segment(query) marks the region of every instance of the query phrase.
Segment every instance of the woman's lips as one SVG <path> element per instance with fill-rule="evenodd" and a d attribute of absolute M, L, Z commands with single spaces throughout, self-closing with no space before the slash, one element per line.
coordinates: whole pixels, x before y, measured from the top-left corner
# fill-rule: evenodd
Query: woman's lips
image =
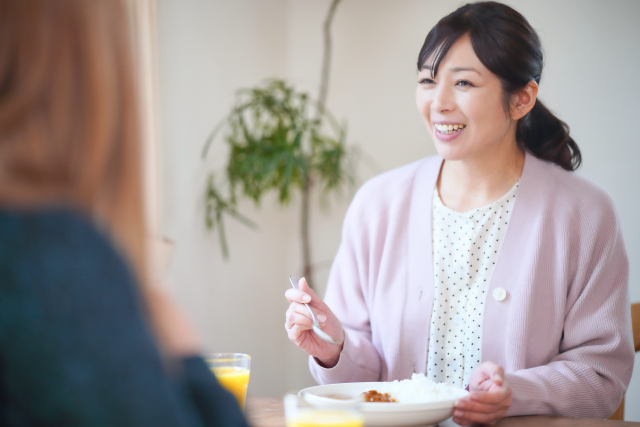
<path fill-rule="evenodd" d="M 460 134 L 464 132 L 466 130 L 466 126 L 461 130 L 456 131 L 449 134 L 444 134 L 439 131 L 434 127 L 435 134 L 438 139 L 444 142 L 448 142 L 460 136 Z"/>

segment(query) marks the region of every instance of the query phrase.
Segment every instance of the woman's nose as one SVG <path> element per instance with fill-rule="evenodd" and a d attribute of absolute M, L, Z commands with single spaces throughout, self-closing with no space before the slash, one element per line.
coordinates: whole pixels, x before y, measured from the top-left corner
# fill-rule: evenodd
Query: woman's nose
<path fill-rule="evenodd" d="M 434 98 L 431 106 L 433 111 L 437 112 L 448 111 L 453 111 L 455 108 L 455 103 L 452 91 L 445 87 L 440 86 L 433 92 Z"/>

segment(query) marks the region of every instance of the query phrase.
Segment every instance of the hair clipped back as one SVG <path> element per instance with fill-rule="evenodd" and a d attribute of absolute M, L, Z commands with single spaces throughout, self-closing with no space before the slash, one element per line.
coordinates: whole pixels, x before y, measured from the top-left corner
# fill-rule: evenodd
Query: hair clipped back
<path fill-rule="evenodd" d="M 417 65 L 419 71 L 426 65 L 431 67 L 432 76 L 436 77 L 440 63 L 454 43 L 463 35 L 468 34 L 477 57 L 488 69 L 500 79 L 502 86 L 505 111 L 509 113 L 511 96 L 518 93 L 532 80 L 539 84 L 543 67 L 543 55 L 539 38 L 529 23 L 520 13 L 508 6 L 497 2 L 490 1 L 467 4 L 441 19 L 431 30 L 427 36 L 419 55 Z M 569 127 L 555 116 L 537 99 L 533 109 L 517 122 L 516 140 L 520 148 L 528 151 L 538 158 L 556 163 L 564 169 L 572 171 L 578 168 L 581 162 L 581 154 L 577 144 L 569 135 Z M 431 64 L 425 64 L 429 58 L 433 58 Z"/>

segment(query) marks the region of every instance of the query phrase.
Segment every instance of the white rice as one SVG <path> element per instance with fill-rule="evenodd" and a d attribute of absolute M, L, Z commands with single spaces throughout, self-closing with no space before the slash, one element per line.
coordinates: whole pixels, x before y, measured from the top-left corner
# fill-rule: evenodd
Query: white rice
<path fill-rule="evenodd" d="M 425 374 L 418 374 L 414 373 L 411 379 L 390 382 L 380 386 L 377 391 L 381 393 L 388 393 L 399 403 L 423 403 L 430 402 L 453 399 L 460 396 L 459 390 L 449 386 L 445 383 L 436 383 L 426 378 Z"/>

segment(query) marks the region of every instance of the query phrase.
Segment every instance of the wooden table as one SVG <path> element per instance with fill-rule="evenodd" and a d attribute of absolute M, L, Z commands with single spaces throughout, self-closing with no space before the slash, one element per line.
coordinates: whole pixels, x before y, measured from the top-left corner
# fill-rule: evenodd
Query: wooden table
<path fill-rule="evenodd" d="M 523 417 L 519 417 L 505 418 L 494 425 L 498 427 L 611 427 L 631 426 L 640 427 L 640 423 L 621 421 L 616 421 L 593 419 L 546 416 L 527 416 Z M 252 427 L 285 427 L 283 400 L 279 398 L 251 397 L 247 398 L 246 415 Z M 458 425 L 449 420 L 441 426 L 456 426 Z"/>

